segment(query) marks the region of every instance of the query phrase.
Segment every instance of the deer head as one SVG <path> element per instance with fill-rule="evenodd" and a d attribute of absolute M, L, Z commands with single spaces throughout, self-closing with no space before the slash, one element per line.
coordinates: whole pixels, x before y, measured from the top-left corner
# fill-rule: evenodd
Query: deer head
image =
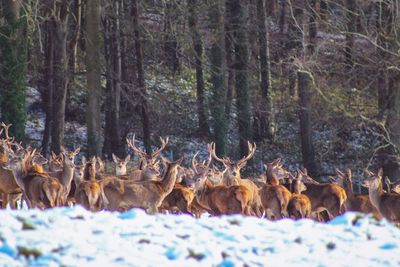
<path fill-rule="evenodd" d="M 74 151 L 66 151 L 66 150 L 62 145 L 61 147 L 61 154 L 63 159 L 63 163 L 65 167 L 66 166 L 70 168 L 74 168 L 75 166 L 74 161 L 75 157 L 80 151 L 80 147 L 79 147 Z"/>
<path fill-rule="evenodd" d="M 225 168 L 224 172 L 226 177 L 231 177 L 235 179 L 240 179 L 240 171 L 254 155 L 256 150 L 256 143 L 252 144 L 248 141 L 248 155 L 237 161 L 232 161 L 231 159 L 227 158 L 219 158 L 216 154 L 215 147 L 215 143 L 211 143 L 209 146 L 210 153 L 213 159 L 217 160 L 223 164 Z"/>
<path fill-rule="evenodd" d="M 125 158 L 126 159 L 121 159 L 117 157 L 113 152 L 112 155 L 113 160 L 116 165 L 116 175 L 126 175 L 127 171 L 127 165 L 130 160 L 131 157 L 129 153 Z"/>
<path fill-rule="evenodd" d="M 298 173 L 297 171 L 296 179 L 294 179 L 293 189 L 294 193 L 299 194 L 307 189 L 306 185 L 302 182 L 303 175 L 300 175 L 299 171 Z"/>
<path fill-rule="evenodd" d="M 157 161 L 158 163 L 158 157 L 160 153 L 164 150 L 169 141 L 169 138 L 164 139 L 160 137 L 161 146 L 158 148 L 153 150 L 153 151 L 150 155 L 148 154 L 144 151 L 137 147 L 136 148 L 135 141 L 135 135 L 133 135 L 132 140 L 126 139 L 128 145 L 132 150 L 138 154 L 140 158 L 142 163 L 141 164 L 143 168 L 148 164 L 152 165 L 156 164 Z"/>
<path fill-rule="evenodd" d="M 289 172 L 284 169 L 280 158 L 276 159 L 273 162 L 264 164 L 266 179 L 268 181 L 274 178 L 280 180 L 284 179 L 289 178 L 290 174 Z"/>
<path fill-rule="evenodd" d="M 213 143 L 207 145 L 209 154 L 208 160 L 204 163 L 202 168 L 199 169 L 195 168 L 197 166 L 192 164 L 192 170 L 194 174 L 194 176 L 190 178 L 192 179 L 187 179 L 186 182 L 188 188 L 196 191 L 200 190 L 204 185 L 208 177 L 209 171 L 209 167 L 211 163 L 213 157 L 212 154 L 213 150 L 215 150 Z"/>
<path fill-rule="evenodd" d="M 368 178 L 365 179 L 362 183 L 363 186 L 369 188 L 370 190 L 373 189 L 377 189 L 382 188 L 382 182 L 383 168 L 379 169 L 378 173 L 376 174 L 368 170 L 365 170 L 365 172 Z"/>

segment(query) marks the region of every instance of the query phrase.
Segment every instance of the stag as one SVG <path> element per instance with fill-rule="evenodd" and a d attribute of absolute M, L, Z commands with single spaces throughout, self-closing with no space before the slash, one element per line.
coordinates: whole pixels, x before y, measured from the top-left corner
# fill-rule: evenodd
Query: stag
<path fill-rule="evenodd" d="M 255 183 L 249 179 L 241 179 L 240 171 L 254 155 L 256 150 L 256 145 L 248 142 L 248 155 L 237 161 L 233 161 L 228 158 L 219 158 L 216 154 L 215 147 L 215 143 L 212 143 L 210 147 L 211 151 L 211 156 L 216 160 L 222 163 L 225 167 L 223 179 L 223 184 L 228 186 L 237 185 L 245 186 L 250 192 L 250 200 L 252 213 L 258 216 L 262 216 L 262 206 L 258 191 L 259 189 Z"/>

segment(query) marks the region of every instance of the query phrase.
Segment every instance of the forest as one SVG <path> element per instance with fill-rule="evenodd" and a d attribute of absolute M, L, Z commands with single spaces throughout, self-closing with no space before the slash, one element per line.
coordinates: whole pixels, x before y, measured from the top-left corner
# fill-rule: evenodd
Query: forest
<path fill-rule="evenodd" d="M 85 155 L 112 159 L 112 154 L 125 158 L 129 150 L 125 140 L 134 134 L 147 154 L 159 143 L 159 137 L 168 137 L 175 158 L 194 152 L 210 142 L 215 142 L 216 157 L 241 158 L 249 154 L 248 140 L 258 145 L 254 158 L 248 165 L 255 173 L 261 168 L 259 163 L 280 158 L 288 169 L 305 168 L 316 180 L 336 173 L 335 168 L 351 168 L 355 177 L 363 176 L 363 170 L 383 168 L 383 174 L 395 182 L 400 176 L 400 2 L 396 0 L 178 0 L 157 1 L 125 0 L 2 0 L 0 4 L 0 121 L 10 125 L 10 136 L 15 136 L 15 141 L 41 148 L 41 153 L 47 157 L 52 152 L 59 154 L 63 146 L 73 149 L 79 147 Z"/>

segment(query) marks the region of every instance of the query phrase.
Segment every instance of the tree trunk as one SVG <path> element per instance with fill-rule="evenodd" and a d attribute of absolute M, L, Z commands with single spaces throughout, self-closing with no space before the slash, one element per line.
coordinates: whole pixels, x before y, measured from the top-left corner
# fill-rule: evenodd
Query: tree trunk
<path fill-rule="evenodd" d="M 213 122 L 214 139 L 216 146 L 217 155 L 222 156 L 226 156 L 227 134 L 227 122 L 225 112 L 225 105 L 226 91 L 224 81 L 225 81 L 224 64 L 225 55 L 224 52 L 224 27 L 221 0 L 216 0 L 214 1 L 209 1 L 209 14 L 210 28 L 213 33 L 210 54 L 210 64 L 211 100 L 211 112 L 213 119 L 212 124 Z"/>
<path fill-rule="evenodd" d="M 269 52 L 269 42 L 267 22 L 265 4 L 265 0 L 257 0 L 257 9 L 259 44 L 259 56 L 260 72 L 261 80 L 260 85 L 262 97 L 261 106 L 260 130 L 259 128 L 261 137 L 270 139 L 271 141 L 274 139 L 275 129 L 274 117 L 273 110 L 271 83 L 270 61 Z"/>
<path fill-rule="evenodd" d="M 15 137 L 17 142 L 24 140 L 25 134 L 25 128 L 27 113 L 25 105 L 26 73 L 28 52 L 27 48 L 26 23 L 27 16 L 21 16 L 20 12 L 27 12 L 27 9 L 23 8 L 23 0 L 8 0 L 3 2 L 3 9 L 5 21 L 0 29 L 0 107 L 1 121 L 7 124 L 11 123 L 13 125 L 10 129 L 10 135 Z"/>
<path fill-rule="evenodd" d="M 64 142 L 64 134 L 65 112 L 68 83 L 68 67 L 67 44 L 68 23 L 69 15 L 68 9 L 69 1 L 62 1 L 64 2 L 55 4 L 55 9 L 53 13 L 52 20 L 54 35 L 54 71 L 53 116 L 53 122 L 51 150 L 56 153 L 60 153 L 61 146 Z"/>
<path fill-rule="evenodd" d="M 309 15 L 309 40 L 308 51 L 310 55 L 313 55 L 315 51 L 316 43 L 317 39 L 317 30 L 316 11 L 316 1 L 318 0 L 309 0 L 307 3 L 307 7 Z"/>
<path fill-rule="evenodd" d="M 315 160 L 315 156 L 314 147 L 312 142 L 311 115 L 311 99 L 312 95 L 310 89 L 311 78 L 309 73 L 299 70 L 297 73 L 298 83 L 299 105 L 300 132 L 302 152 L 303 164 L 305 168 L 307 168 L 309 174 L 313 177 L 318 176 L 318 172 L 317 167 Z"/>
<path fill-rule="evenodd" d="M 235 79 L 235 86 L 237 105 L 239 134 L 240 150 L 240 154 L 242 157 L 248 155 L 248 150 L 247 141 L 252 140 L 252 132 L 250 114 L 249 89 L 248 75 L 249 55 L 248 47 L 247 24 L 248 5 L 246 1 L 233 0 L 229 0 L 231 3 L 231 20 L 233 23 L 234 46 L 235 50 L 235 68 L 236 72 Z"/>
<path fill-rule="evenodd" d="M 279 29 L 280 33 L 283 33 L 285 30 L 286 20 L 287 4 L 287 0 L 282 0 L 278 2 L 280 3 L 279 23 Z"/>
<path fill-rule="evenodd" d="M 346 0 L 347 20 L 347 32 L 346 36 L 345 53 L 345 64 L 347 71 L 350 71 L 353 67 L 354 64 L 353 59 L 354 33 L 356 32 L 356 20 L 355 11 L 356 13 L 355 6 L 355 0 Z M 346 72 L 349 74 L 351 73 Z"/>
<path fill-rule="evenodd" d="M 189 27 L 191 34 L 194 48 L 195 56 L 196 81 L 197 97 L 197 107 L 198 119 L 199 127 L 198 132 L 201 137 L 208 137 L 210 133 L 208 124 L 207 119 L 205 107 L 204 87 L 203 66 L 203 46 L 200 33 L 197 28 L 197 17 L 196 6 L 197 0 L 188 0 L 188 21 Z"/>
<path fill-rule="evenodd" d="M 82 13 L 82 4 L 83 6 L 82 0 L 75 0 L 74 3 L 74 11 L 75 27 L 73 37 L 70 43 L 70 64 L 69 64 L 72 75 L 72 79 L 74 77 L 74 73 L 76 73 L 77 69 L 77 62 L 78 62 L 77 58 L 78 54 L 78 42 L 80 38 L 81 31 Z M 93 5 L 89 3 L 92 0 L 87 0 L 88 4 L 86 5 L 91 6 Z M 92 20 L 91 18 L 86 16 L 86 20 Z M 93 13 L 93 11 L 87 11 L 86 9 L 87 14 L 91 12 Z"/>
<path fill-rule="evenodd" d="M 49 155 L 49 147 L 51 140 L 51 134 L 53 118 L 52 119 L 53 103 L 53 92 L 54 82 L 53 78 L 54 74 L 53 59 L 54 54 L 53 35 L 51 21 L 47 20 L 45 23 L 45 49 L 44 58 L 43 75 L 42 73 L 44 87 L 43 102 L 45 106 L 45 111 L 46 115 L 44 132 L 43 136 L 42 145 L 42 152 L 45 157 Z"/>
<path fill-rule="evenodd" d="M 227 118 L 228 124 L 230 120 L 231 109 L 234 92 L 235 79 L 234 60 L 234 51 L 232 27 L 232 23 L 230 20 L 232 16 L 230 14 L 230 2 L 226 0 L 225 7 L 225 52 L 226 67 L 227 77 L 227 82 L 226 80 L 227 89 L 225 107 L 225 113 Z"/>
<path fill-rule="evenodd" d="M 102 131 L 101 122 L 101 112 L 100 110 L 102 93 L 101 84 L 101 73 L 102 69 L 100 61 L 101 57 L 101 30 L 100 26 L 101 20 L 101 0 L 87 0 L 86 13 L 86 51 L 87 83 L 87 108 L 86 112 L 87 128 L 87 132 L 88 156 L 101 156 L 101 135 Z"/>
<path fill-rule="evenodd" d="M 140 94 L 140 110 L 142 122 L 143 130 L 143 139 L 145 148 L 147 153 L 150 154 L 151 152 L 150 127 L 150 121 L 148 115 L 148 106 L 146 97 L 145 80 L 143 62 L 143 54 L 141 40 L 140 35 L 140 31 L 138 7 L 138 0 L 133 0 L 133 6 L 132 11 L 133 23 L 135 42 L 136 68 L 137 70 L 138 86 Z"/>
<path fill-rule="evenodd" d="M 165 15 L 164 20 L 164 28 L 165 40 L 164 47 L 166 58 L 166 65 L 171 69 L 174 76 L 179 70 L 180 64 L 178 54 L 178 44 L 176 34 L 175 24 L 177 20 L 177 13 L 179 8 L 177 2 L 178 1 L 166 1 Z"/>

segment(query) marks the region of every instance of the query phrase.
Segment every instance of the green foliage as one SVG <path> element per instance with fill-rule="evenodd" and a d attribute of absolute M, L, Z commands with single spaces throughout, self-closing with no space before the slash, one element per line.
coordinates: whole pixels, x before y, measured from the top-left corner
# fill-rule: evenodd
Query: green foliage
<path fill-rule="evenodd" d="M 25 104 L 25 94 L 26 86 L 25 79 L 27 63 L 27 45 L 24 31 L 26 24 L 24 16 L 22 16 L 17 22 L 10 18 L 7 24 L 0 28 L 0 98 L 1 120 L 8 124 L 11 123 L 14 125 L 10 129 L 10 135 L 15 136 L 18 141 L 24 139 L 25 126 L 27 114 Z"/>

